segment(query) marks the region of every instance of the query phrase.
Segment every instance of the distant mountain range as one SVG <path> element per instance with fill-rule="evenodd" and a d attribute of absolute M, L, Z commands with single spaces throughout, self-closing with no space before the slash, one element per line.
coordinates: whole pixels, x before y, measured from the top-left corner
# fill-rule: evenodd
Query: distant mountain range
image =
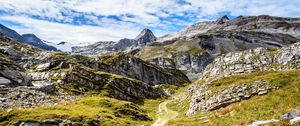
<path fill-rule="evenodd" d="M 132 50 L 138 47 L 143 45 L 147 45 L 148 43 L 153 42 L 157 39 L 156 37 L 151 30 L 147 29 L 143 29 L 140 33 L 136 38 L 132 39 L 125 38 L 118 41 L 117 42 L 113 41 L 100 41 L 90 45 L 81 47 L 80 46 L 72 47 L 72 53 L 74 53 L 86 55 L 95 55 L 99 53 L 99 52 L 104 53 L 115 52 L 123 50 Z"/>
<path fill-rule="evenodd" d="M 15 39 L 20 41 L 34 46 L 45 50 L 53 51 L 57 51 L 57 48 L 54 47 L 46 44 L 46 43 L 42 42 L 44 41 L 42 40 L 35 35 L 33 34 L 25 34 L 21 35 L 15 31 L 1 24 L 0 25 L 0 33 L 1 33 L 7 36 Z"/>
<path fill-rule="evenodd" d="M 74 45 L 72 43 L 64 41 L 57 43 L 46 41 L 37 37 L 36 35 L 32 34 L 25 34 L 21 35 L 14 30 L 7 27 L 1 24 L 0 25 L 0 33 L 20 41 L 48 51 L 60 51 L 69 52 L 86 55 L 94 55 L 98 53 L 99 52 L 114 52 L 122 50 L 128 50 L 133 49 L 141 45 L 145 45 L 156 40 L 157 39 L 156 37 L 151 30 L 147 29 L 143 29 L 139 35 L 136 38 L 132 39 L 125 38 L 115 42 L 116 41 L 102 41 L 96 42 L 92 44 L 89 42 L 85 42 L 80 44 Z"/>
<path fill-rule="evenodd" d="M 191 38 L 200 34 L 209 33 L 235 31 L 244 31 L 261 32 L 270 33 L 268 34 L 277 33 L 288 34 L 293 36 L 297 38 L 300 38 L 299 18 L 288 18 L 272 16 L 267 15 L 253 16 L 239 16 L 234 19 L 230 20 L 226 15 L 214 21 L 206 21 L 197 23 L 187 27 L 177 32 L 165 35 L 157 39 L 157 41 L 161 42 L 174 39 L 185 38 L 183 37 Z"/>

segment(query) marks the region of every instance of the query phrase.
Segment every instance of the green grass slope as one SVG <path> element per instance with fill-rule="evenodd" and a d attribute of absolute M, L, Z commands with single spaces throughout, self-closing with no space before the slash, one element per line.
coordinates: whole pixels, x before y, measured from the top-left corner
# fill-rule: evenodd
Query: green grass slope
<path fill-rule="evenodd" d="M 274 71 L 260 72 L 243 75 L 239 75 L 221 79 L 213 82 L 210 90 L 222 89 L 234 84 L 244 83 L 259 80 L 269 80 L 270 84 L 275 84 L 280 86 L 280 88 L 262 96 L 256 96 L 246 100 L 236 103 L 230 105 L 224 108 L 215 111 L 199 113 L 193 116 L 185 116 L 185 112 L 188 110 L 184 106 L 177 103 L 170 104 L 169 107 L 172 109 L 180 112 L 179 116 L 175 119 L 170 121 L 168 125 L 179 125 L 194 126 L 198 125 L 221 126 L 246 125 L 256 120 L 260 120 L 279 119 L 281 115 L 282 115 L 300 106 L 300 70 L 293 70 L 291 71 Z M 270 125 L 285 125 L 283 121 L 279 123 L 275 123 Z"/>
<path fill-rule="evenodd" d="M 6 113 L 1 113 L 0 120 L 0 125 L 3 126 L 8 125 L 12 125 L 20 121 L 24 122 L 29 121 L 42 123 L 45 119 L 63 119 L 70 120 L 75 123 L 79 125 L 89 125 L 94 122 L 95 122 L 101 125 L 135 125 L 141 123 L 141 121 L 147 122 L 153 120 L 147 115 L 145 110 L 134 104 L 130 102 L 118 100 L 112 98 L 104 97 L 91 96 L 89 97 L 85 97 L 78 100 L 78 101 L 67 103 L 65 105 L 61 105 L 49 107 L 42 107 L 35 109 L 14 109 L 13 111 Z"/>

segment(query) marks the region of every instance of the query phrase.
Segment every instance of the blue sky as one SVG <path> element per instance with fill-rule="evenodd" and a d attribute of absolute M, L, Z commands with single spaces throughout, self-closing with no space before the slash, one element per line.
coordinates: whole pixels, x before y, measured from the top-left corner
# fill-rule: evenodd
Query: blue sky
<path fill-rule="evenodd" d="M 74 43 L 90 42 L 94 42 L 102 40 L 117 40 L 123 38 L 134 38 L 144 28 L 148 28 L 152 30 L 156 36 L 161 36 L 181 29 L 189 25 L 199 22 L 209 20 L 214 20 L 226 14 L 231 18 L 241 15 L 268 15 L 288 17 L 300 17 L 300 0 L 213 0 L 0 0 L 0 23 L 5 25 L 13 29 L 22 34 L 27 33 L 33 33 L 43 39 L 55 42 L 66 41 Z"/>

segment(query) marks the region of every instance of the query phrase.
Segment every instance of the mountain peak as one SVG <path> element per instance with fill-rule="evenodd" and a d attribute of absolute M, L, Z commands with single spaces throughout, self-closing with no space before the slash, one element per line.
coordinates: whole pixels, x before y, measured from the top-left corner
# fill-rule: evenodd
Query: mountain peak
<path fill-rule="evenodd" d="M 27 43 L 41 43 L 42 42 L 36 35 L 32 34 L 24 34 L 21 36 L 25 38 L 23 39 L 25 39 Z"/>
<path fill-rule="evenodd" d="M 149 42 L 155 41 L 156 39 L 156 37 L 150 29 L 143 29 L 140 33 L 140 34 L 134 39 L 138 41 L 138 44 L 145 44 Z"/>
<path fill-rule="evenodd" d="M 216 21 L 218 24 L 222 24 L 228 21 L 229 21 L 229 19 L 227 15 L 225 15 L 223 16 Z"/>
<path fill-rule="evenodd" d="M 22 36 L 15 31 L 7 27 L 2 24 L 0 24 L 0 33 L 1 33 L 9 37 L 16 39 L 20 41 L 24 41 L 23 40 Z"/>
<path fill-rule="evenodd" d="M 22 35 L 24 42 L 25 42 L 34 46 L 38 47 L 42 49 L 49 50 L 57 50 L 55 47 L 51 46 L 50 46 L 46 44 L 39 38 L 34 34 L 24 34 Z"/>

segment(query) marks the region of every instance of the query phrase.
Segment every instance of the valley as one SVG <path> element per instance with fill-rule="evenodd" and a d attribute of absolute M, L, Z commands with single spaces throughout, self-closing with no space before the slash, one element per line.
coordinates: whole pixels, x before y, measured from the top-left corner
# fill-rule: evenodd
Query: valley
<path fill-rule="evenodd" d="M 73 46 L 71 52 L 65 52 L 55 49 L 68 42 L 60 43 L 60 46 L 54 44 L 50 45 L 33 34 L 20 35 L 16 32 L 2 25 L 0 31 L 0 125 L 27 126 L 58 126 L 62 125 L 75 126 L 79 125 L 96 126 L 100 125 L 109 126 L 115 125 L 158 126 L 196 126 L 200 125 L 215 126 L 249 125 L 254 126 L 263 125 L 300 125 L 300 119 L 300 25 L 300 19 L 262 15 L 258 16 L 240 16 L 230 20 L 226 15 L 214 21 L 205 21 L 197 23 L 176 32 L 157 38 L 150 29 L 144 29 L 133 39 L 124 38 L 117 41 L 99 41 L 86 46 Z"/>

